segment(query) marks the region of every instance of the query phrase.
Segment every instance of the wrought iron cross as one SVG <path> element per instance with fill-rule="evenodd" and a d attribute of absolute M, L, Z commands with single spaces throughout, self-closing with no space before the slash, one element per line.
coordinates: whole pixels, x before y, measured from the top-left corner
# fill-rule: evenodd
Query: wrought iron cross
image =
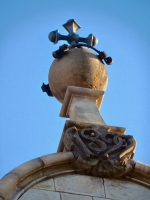
<path fill-rule="evenodd" d="M 63 35 L 59 34 L 59 31 L 58 30 L 50 32 L 48 36 L 50 41 L 54 43 L 55 44 L 60 40 L 66 40 L 70 45 L 74 45 L 79 43 L 80 42 L 85 43 L 90 46 L 94 46 L 97 45 L 98 41 L 98 37 L 97 39 L 93 34 L 88 34 L 90 35 L 86 38 L 80 37 L 79 36 L 76 32 L 79 28 L 81 28 L 79 24 L 73 19 L 70 20 L 68 20 L 64 25 L 63 23 L 63 27 L 69 32 L 68 36 Z"/>

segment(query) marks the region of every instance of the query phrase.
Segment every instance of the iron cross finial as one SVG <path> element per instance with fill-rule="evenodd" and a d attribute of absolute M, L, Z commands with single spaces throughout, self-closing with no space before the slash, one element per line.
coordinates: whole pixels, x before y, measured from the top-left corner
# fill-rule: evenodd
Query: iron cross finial
<path fill-rule="evenodd" d="M 80 27 L 81 28 L 79 24 L 73 19 L 70 20 L 68 20 L 64 25 L 63 23 L 63 27 L 69 32 L 68 36 L 63 35 L 59 34 L 59 31 L 58 30 L 50 32 L 48 36 L 50 41 L 54 43 L 55 44 L 60 40 L 66 40 L 70 45 L 74 45 L 79 43 L 80 42 L 85 43 L 90 46 L 95 46 L 98 42 L 98 40 L 94 35 L 90 34 L 87 38 L 79 37 L 78 33 L 77 35 L 76 33 L 76 29 L 77 31 Z"/>

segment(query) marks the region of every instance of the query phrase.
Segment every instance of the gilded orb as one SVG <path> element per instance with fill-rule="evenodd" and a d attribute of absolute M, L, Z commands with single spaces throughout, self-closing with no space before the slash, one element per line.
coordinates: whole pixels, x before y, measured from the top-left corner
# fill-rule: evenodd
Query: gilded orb
<path fill-rule="evenodd" d="M 88 50 L 87 49 L 82 47 L 83 48 L 74 48 L 68 51 L 66 51 L 64 55 L 60 58 L 55 59 L 52 64 L 49 71 L 48 79 L 50 88 L 53 94 L 56 98 L 56 99 L 62 103 L 65 95 L 66 90 L 68 86 L 72 86 L 88 88 L 97 90 L 101 90 L 105 91 L 107 87 L 108 81 L 108 74 L 105 66 L 92 51 Z"/>

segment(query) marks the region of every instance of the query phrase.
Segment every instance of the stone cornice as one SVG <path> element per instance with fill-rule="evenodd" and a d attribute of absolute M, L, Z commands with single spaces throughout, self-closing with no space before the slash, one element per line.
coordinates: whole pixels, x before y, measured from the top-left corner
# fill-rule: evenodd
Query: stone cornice
<path fill-rule="evenodd" d="M 41 181 L 41 179 L 48 179 L 50 175 L 57 176 L 57 174 L 70 173 L 73 171 L 71 163 L 74 161 L 74 157 L 72 153 L 70 152 L 66 152 L 68 153 L 60 153 L 43 156 L 32 160 L 21 165 L 11 171 L 3 177 L 0 181 L 0 200 L 11 199 L 16 199 L 30 187 L 35 184 Z"/>
<path fill-rule="evenodd" d="M 80 170 L 76 171 L 73 167 L 74 159 L 74 155 L 70 152 L 63 152 L 59 153 L 43 156 L 25 163 L 19 166 L 11 171 L 3 177 L 0 181 L 0 200 L 17 200 L 23 193 L 34 185 L 44 180 L 46 180 L 52 177 L 68 174 L 72 174 L 76 173 L 81 174 L 87 174 L 83 171 L 85 170 Z M 135 181 L 138 183 L 150 188 L 150 166 L 147 165 L 139 162 L 136 162 L 135 166 L 133 171 L 126 175 L 126 178 L 130 179 L 131 181 Z"/>

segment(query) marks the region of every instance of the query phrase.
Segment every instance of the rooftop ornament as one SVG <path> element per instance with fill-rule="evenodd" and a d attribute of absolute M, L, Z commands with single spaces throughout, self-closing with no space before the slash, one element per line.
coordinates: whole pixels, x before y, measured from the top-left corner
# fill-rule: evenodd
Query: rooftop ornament
<path fill-rule="evenodd" d="M 68 31 L 69 35 L 61 35 L 58 30 L 50 32 L 48 36 L 49 40 L 55 44 L 60 40 L 67 41 L 69 44 L 64 44 L 60 46 L 58 50 L 54 51 L 52 54 L 55 59 L 51 66 L 49 74 L 49 84 L 43 84 L 41 88 L 43 92 L 46 92 L 48 96 L 54 96 L 61 102 L 63 102 L 66 90 L 69 85 L 74 86 L 85 87 L 85 88 L 105 90 L 107 83 L 107 72 L 105 67 L 104 62 L 109 65 L 113 63 L 112 58 L 107 56 L 107 55 L 104 51 L 100 51 L 93 47 L 98 44 L 98 39 L 93 34 L 89 34 L 89 36 L 85 38 L 80 36 L 75 32 L 82 27 L 73 19 L 66 21 L 66 23 L 62 26 Z M 93 50 L 97 53 L 96 55 L 92 52 L 83 47 L 89 48 Z M 91 75 L 89 78 L 89 73 Z M 74 79 L 76 75 L 76 80 Z M 95 68 L 93 71 L 93 67 Z"/>
<path fill-rule="evenodd" d="M 108 83 L 108 75 L 106 67 L 103 63 L 112 64 L 112 58 L 107 56 L 105 52 L 99 51 L 93 47 L 98 43 L 98 39 L 94 35 L 90 34 L 87 38 L 80 37 L 76 32 L 80 27 L 74 19 L 68 21 L 63 26 L 69 33 L 67 36 L 59 34 L 57 30 L 49 33 L 49 40 L 55 44 L 60 40 L 66 40 L 69 44 L 65 44 L 59 47 L 59 49 L 53 52 L 53 56 L 55 59 L 50 68 L 48 78 L 49 84 L 47 85 L 43 84 L 42 89 L 50 96 L 55 96 L 57 100 L 62 103 L 60 114 L 60 116 L 71 119 L 66 121 L 58 148 L 58 152 L 72 152 L 75 158 L 74 167 L 76 171 L 83 169 L 85 173 L 96 176 L 111 178 L 115 178 L 123 176 L 133 170 L 136 162 L 133 159 L 136 146 L 136 142 L 132 135 L 124 135 L 125 131 L 125 128 L 121 127 L 107 125 L 99 110 L 101 106 Z M 86 48 L 94 50 L 98 54 L 96 54 Z"/>

